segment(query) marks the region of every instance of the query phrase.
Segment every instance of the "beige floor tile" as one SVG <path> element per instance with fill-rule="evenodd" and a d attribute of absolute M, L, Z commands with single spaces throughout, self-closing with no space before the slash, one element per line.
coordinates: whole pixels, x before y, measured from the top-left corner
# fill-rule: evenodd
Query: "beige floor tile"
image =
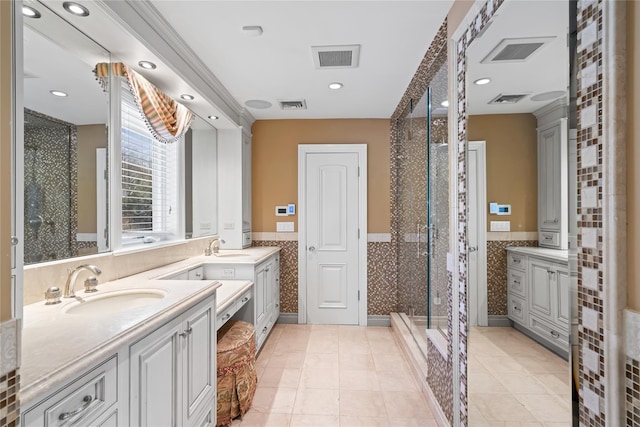
<path fill-rule="evenodd" d="M 533 374 L 560 373 L 569 373 L 569 367 L 560 358 L 556 357 L 552 359 L 540 359 L 536 357 L 524 356 L 513 356 L 513 359 L 529 372 Z"/>
<path fill-rule="evenodd" d="M 387 416 L 385 405 L 382 393 L 378 391 L 348 390 L 340 390 L 340 415 L 349 416 L 362 416 L 383 417 Z"/>
<path fill-rule="evenodd" d="M 351 416 L 340 416 L 340 427 L 389 427 L 393 426 L 389 421 L 387 417 L 383 417 Z"/>
<path fill-rule="evenodd" d="M 538 421 L 527 409 L 520 401 L 510 394 L 470 394 L 470 400 L 477 408 L 480 413 L 492 426 L 499 422 L 534 422 Z"/>
<path fill-rule="evenodd" d="M 241 420 L 239 419 L 234 420 L 231 427 L 285 427 L 289 426 L 291 419 L 291 414 L 267 413 L 260 413 L 248 411 Z"/>
<path fill-rule="evenodd" d="M 409 391 L 418 392 L 418 387 L 416 382 L 412 375 L 408 371 L 400 371 L 396 370 L 392 371 L 376 371 L 381 391 Z"/>
<path fill-rule="evenodd" d="M 300 388 L 297 393 L 293 410 L 293 414 L 316 415 L 330 415 L 339 416 L 339 390 L 327 389 L 318 389 Z"/>
<path fill-rule="evenodd" d="M 489 372 L 485 366 L 475 357 L 475 355 L 470 353 L 468 356 L 467 365 L 468 373 L 489 373 Z"/>
<path fill-rule="evenodd" d="M 484 356 L 486 355 L 479 356 L 475 355 L 476 358 L 487 370 L 495 375 L 505 373 L 523 373 L 524 369 L 521 364 L 516 361 L 512 358 L 508 356 L 501 357 L 495 356 Z"/>
<path fill-rule="evenodd" d="M 508 393 L 508 390 L 503 383 L 498 380 L 492 373 L 468 373 L 468 389 L 474 393 Z M 501 374 L 502 376 L 507 374 Z"/>
<path fill-rule="evenodd" d="M 363 370 L 354 370 L 340 369 L 339 376 L 339 388 L 342 390 L 355 390 L 378 391 L 380 390 L 380 385 L 378 379 L 378 375 L 375 371 Z"/>
<path fill-rule="evenodd" d="M 291 351 L 293 352 L 279 353 L 273 353 L 268 360 L 267 366 L 270 368 L 278 368 L 301 369 L 305 359 L 306 353 L 301 351 Z"/>
<path fill-rule="evenodd" d="M 372 354 L 385 354 L 400 355 L 401 351 L 393 341 L 389 341 L 385 339 L 373 339 L 369 338 L 369 344 L 370 350 Z"/>
<path fill-rule="evenodd" d="M 297 388 L 283 388 L 263 387 L 259 386 L 256 390 L 250 411 L 250 412 L 269 413 L 292 413 L 297 393 Z"/>
<path fill-rule="evenodd" d="M 311 325 L 311 331 L 323 331 L 328 332 L 326 331 L 336 332 L 337 334 L 338 329 L 338 325 Z"/>
<path fill-rule="evenodd" d="M 312 368 L 306 368 L 302 370 L 299 384 L 300 388 L 329 389 L 338 389 L 340 384 L 339 379 L 339 369 L 337 365 L 334 366 L 320 369 Z"/>
<path fill-rule="evenodd" d="M 339 427 L 340 425 L 339 416 L 317 415 L 302 415 L 294 414 L 291 419 L 290 427 Z"/>
<path fill-rule="evenodd" d="M 306 353 L 337 353 L 339 349 L 337 330 L 329 331 L 322 330 L 318 331 L 313 330 L 310 336 Z"/>
<path fill-rule="evenodd" d="M 520 394 L 515 396 L 537 419 L 538 421 L 545 422 L 571 422 L 571 408 L 567 404 L 567 403 L 552 396 L 544 394 Z"/>
<path fill-rule="evenodd" d="M 259 385 L 266 387 L 276 387 L 297 388 L 300 380 L 301 373 L 301 369 L 293 369 L 281 368 L 268 368 L 262 375 L 259 380 Z"/>
<path fill-rule="evenodd" d="M 330 354 L 323 354 L 313 353 L 311 354 L 306 354 L 305 361 L 304 359 L 303 369 L 311 369 L 320 370 L 334 368 L 339 368 L 339 357 L 338 353 Z"/>
<path fill-rule="evenodd" d="M 508 373 L 498 375 L 497 379 L 511 394 L 543 394 L 549 392 L 548 388 L 534 376 Z M 480 392 L 475 386 L 472 391 L 476 392 Z"/>
<path fill-rule="evenodd" d="M 435 419 L 434 418 L 425 400 L 420 393 L 401 391 L 387 391 L 383 390 L 382 392 L 386 409 L 390 420 L 397 418 Z"/>
<path fill-rule="evenodd" d="M 369 354 L 351 353 L 339 352 L 339 363 L 340 369 L 357 370 L 375 370 L 375 367 L 373 357 Z"/>
<path fill-rule="evenodd" d="M 373 353 L 374 364 L 377 371 L 388 371 L 409 372 L 409 368 L 407 362 L 401 354 L 379 354 Z"/>
<path fill-rule="evenodd" d="M 339 353 L 364 354 L 371 354 L 371 349 L 367 340 L 357 341 L 353 341 L 346 339 L 339 339 Z"/>
<path fill-rule="evenodd" d="M 394 418 L 389 421 L 393 427 L 436 427 L 438 426 L 437 422 L 433 419 L 408 418 Z M 470 426 L 477 427 L 470 423 Z"/>

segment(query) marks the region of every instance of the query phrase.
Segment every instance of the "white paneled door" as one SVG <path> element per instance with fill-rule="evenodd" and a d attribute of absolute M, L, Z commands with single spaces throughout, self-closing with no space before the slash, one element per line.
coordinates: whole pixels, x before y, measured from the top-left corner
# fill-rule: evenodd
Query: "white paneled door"
<path fill-rule="evenodd" d="M 366 229 L 362 231 L 360 221 L 361 215 L 361 180 L 359 174 L 361 157 L 359 152 L 335 152 L 330 150 L 326 152 L 307 152 L 300 160 L 304 161 L 303 190 L 304 196 L 301 200 L 301 223 L 304 228 L 299 228 L 302 235 L 300 253 L 303 258 L 303 280 L 306 285 L 306 300 L 303 305 L 306 309 L 306 323 L 315 324 L 360 324 L 359 305 L 361 274 L 361 262 L 360 239 L 366 239 Z"/>

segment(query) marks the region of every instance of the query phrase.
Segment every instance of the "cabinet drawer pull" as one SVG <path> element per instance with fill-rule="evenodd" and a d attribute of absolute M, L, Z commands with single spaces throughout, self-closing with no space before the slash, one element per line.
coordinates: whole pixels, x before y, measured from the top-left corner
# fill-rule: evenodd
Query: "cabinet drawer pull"
<path fill-rule="evenodd" d="M 241 301 L 242 303 L 246 303 L 249 299 L 248 295 L 247 297 L 246 295 Z"/>
<path fill-rule="evenodd" d="M 513 307 L 514 311 L 521 312 L 522 310 L 521 308 L 515 305 Z"/>
<path fill-rule="evenodd" d="M 268 331 L 268 327 L 266 326 L 265 326 L 262 331 L 262 333 L 266 333 Z"/>
<path fill-rule="evenodd" d="M 516 280 L 513 280 L 513 284 L 517 286 L 520 286 L 521 284 L 521 282 Z"/>
<path fill-rule="evenodd" d="M 195 273 L 195 277 L 201 277 L 202 276 L 201 273 Z"/>
<path fill-rule="evenodd" d="M 277 309 L 279 307 L 279 303 L 276 303 L 275 306 Z"/>
<path fill-rule="evenodd" d="M 264 269 L 266 270 L 264 271 L 269 272 L 270 269 L 268 267 Z"/>
<path fill-rule="evenodd" d="M 90 405 L 94 398 L 90 395 L 86 395 L 83 399 L 84 404 L 79 408 L 75 410 L 68 412 L 61 413 L 59 416 L 59 420 L 66 420 L 79 414 L 89 408 Z"/>
<path fill-rule="evenodd" d="M 186 337 L 186 336 L 191 334 L 192 333 L 192 329 L 193 328 L 189 327 L 181 333 L 179 333 L 179 336 L 182 337 Z"/>
<path fill-rule="evenodd" d="M 520 264 L 521 260 L 518 258 L 512 258 L 512 262 L 515 264 Z"/>
<path fill-rule="evenodd" d="M 553 336 L 555 338 L 559 338 L 560 336 L 560 334 L 554 330 L 553 330 L 551 331 L 550 332 L 551 336 Z"/>

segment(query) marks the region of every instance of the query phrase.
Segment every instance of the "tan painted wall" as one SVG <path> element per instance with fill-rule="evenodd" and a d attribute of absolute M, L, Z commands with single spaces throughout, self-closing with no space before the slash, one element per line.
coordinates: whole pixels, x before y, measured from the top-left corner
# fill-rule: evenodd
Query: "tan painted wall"
<path fill-rule="evenodd" d="M 291 203 L 297 203 L 298 182 L 298 144 L 367 144 L 368 156 L 368 233 L 390 233 L 390 175 L 389 158 L 390 122 L 386 119 L 341 119 L 339 120 L 266 120 L 256 121 L 252 128 L 252 228 L 253 232 L 276 232 L 275 206 Z M 297 232 L 297 216 L 285 217 L 287 221 L 294 221 Z"/>
<path fill-rule="evenodd" d="M 11 6 L 12 2 L 0 1 L 0 322 L 11 318 L 11 248 L 10 244 L 12 211 L 11 202 L 11 183 L 12 179 L 11 168 L 11 87 L 12 61 Z"/>
<path fill-rule="evenodd" d="M 458 28 L 460 24 L 473 5 L 476 0 L 455 0 L 447 16 L 448 35 L 450 39 L 454 33 Z"/>
<path fill-rule="evenodd" d="M 531 114 L 503 114 L 501 115 L 482 115 L 470 116 L 468 122 L 468 140 L 486 140 L 487 162 L 486 166 L 487 172 L 487 231 L 491 220 L 511 220 L 511 232 L 537 232 L 537 144 L 536 117 Z M 503 204 L 511 204 L 512 210 L 512 216 L 489 215 L 488 202 L 497 202 Z"/>
<path fill-rule="evenodd" d="M 97 228 L 96 219 L 97 212 L 96 199 L 96 148 L 107 148 L 107 139 L 106 126 L 103 124 L 89 125 L 77 126 L 77 137 L 78 145 L 77 149 L 78 163 L 78 233 L 96 233 Z"/>
<path fill-rule="evenodd" d="M 640 248 L 640 196 L 638 192 L 640 188 L 640 149 L 640 79 L 633 74 L 640 68 L 640 6 L 634 1 L 628 1 L 627 5 L 628 9 L 628 51 L 627 58 L 628 62 L 627 79 L 629 97 L 628 104 L 628 166 L 627 185 L 628 207 L 627 211 L 628 219 L 628 231 L 627 235 L 628 243 L 628 306 L 636 311 L 640 310 L 640 265 L 637 261 L 637 255 Z"/>

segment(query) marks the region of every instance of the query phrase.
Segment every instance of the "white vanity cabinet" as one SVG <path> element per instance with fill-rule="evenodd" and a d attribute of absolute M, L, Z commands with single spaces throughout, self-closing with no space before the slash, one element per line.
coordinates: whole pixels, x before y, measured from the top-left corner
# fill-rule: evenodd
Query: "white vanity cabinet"
<path fill-rule="evenodd" d="M 40 403 L 26 410 L 23 415 L 22 425 L 27 427 L 56 426 L 70 425 L 77 426 L 117 426 L 118 396 L 117 384 L 118 370 L 118 359 L 115 355 L 104 362 L 99 364 L 67 385 Z"/>
<path fill-rule="evenodd" d="M 129 393 L 129 423 L 133 426 L 156 426 L 163 425 L 196 426 L 215 426 L 216 400 L 216 380 L 215 365 L 216 351 L 215 326 L 216 308 L 215 296 L 202 302 L 141 340 L 130 346 L 129 355 L 130 384 Z"/>
<path fill-rule="evenodd" d="M 220 262 L 204 264 L 204 278 L 218 280 L 249 280 L 254 283 L 253 292 L 254 325 L 257 348 L 259 350 L 280 315 L 280 255 L 278 250 L 256 264 L 248 263 L 228 263 Z"/>
<path fill-rule="evenodd" d="M 557 249 L 568 249 L 568 243 L 568 132 L 566 114 L 566 107 L 560 103 L 554 103 L 550 107 L 546 107 L 535 113 L 538 120 L 538 139 L 537 143 L 538 165 L 538 218 L 539 246 Z"/>
<path fill-rule="evenodd" d="M 569 348 L 570 290 L 570 278 L 566 251 L 558 251 L 542 248 L 507 248 L 508 280 L 507 286 L 508 296 L 508 316 L 514 323 L 515 327 L 554 349 L 559 353 L 567 356 Z"/>

